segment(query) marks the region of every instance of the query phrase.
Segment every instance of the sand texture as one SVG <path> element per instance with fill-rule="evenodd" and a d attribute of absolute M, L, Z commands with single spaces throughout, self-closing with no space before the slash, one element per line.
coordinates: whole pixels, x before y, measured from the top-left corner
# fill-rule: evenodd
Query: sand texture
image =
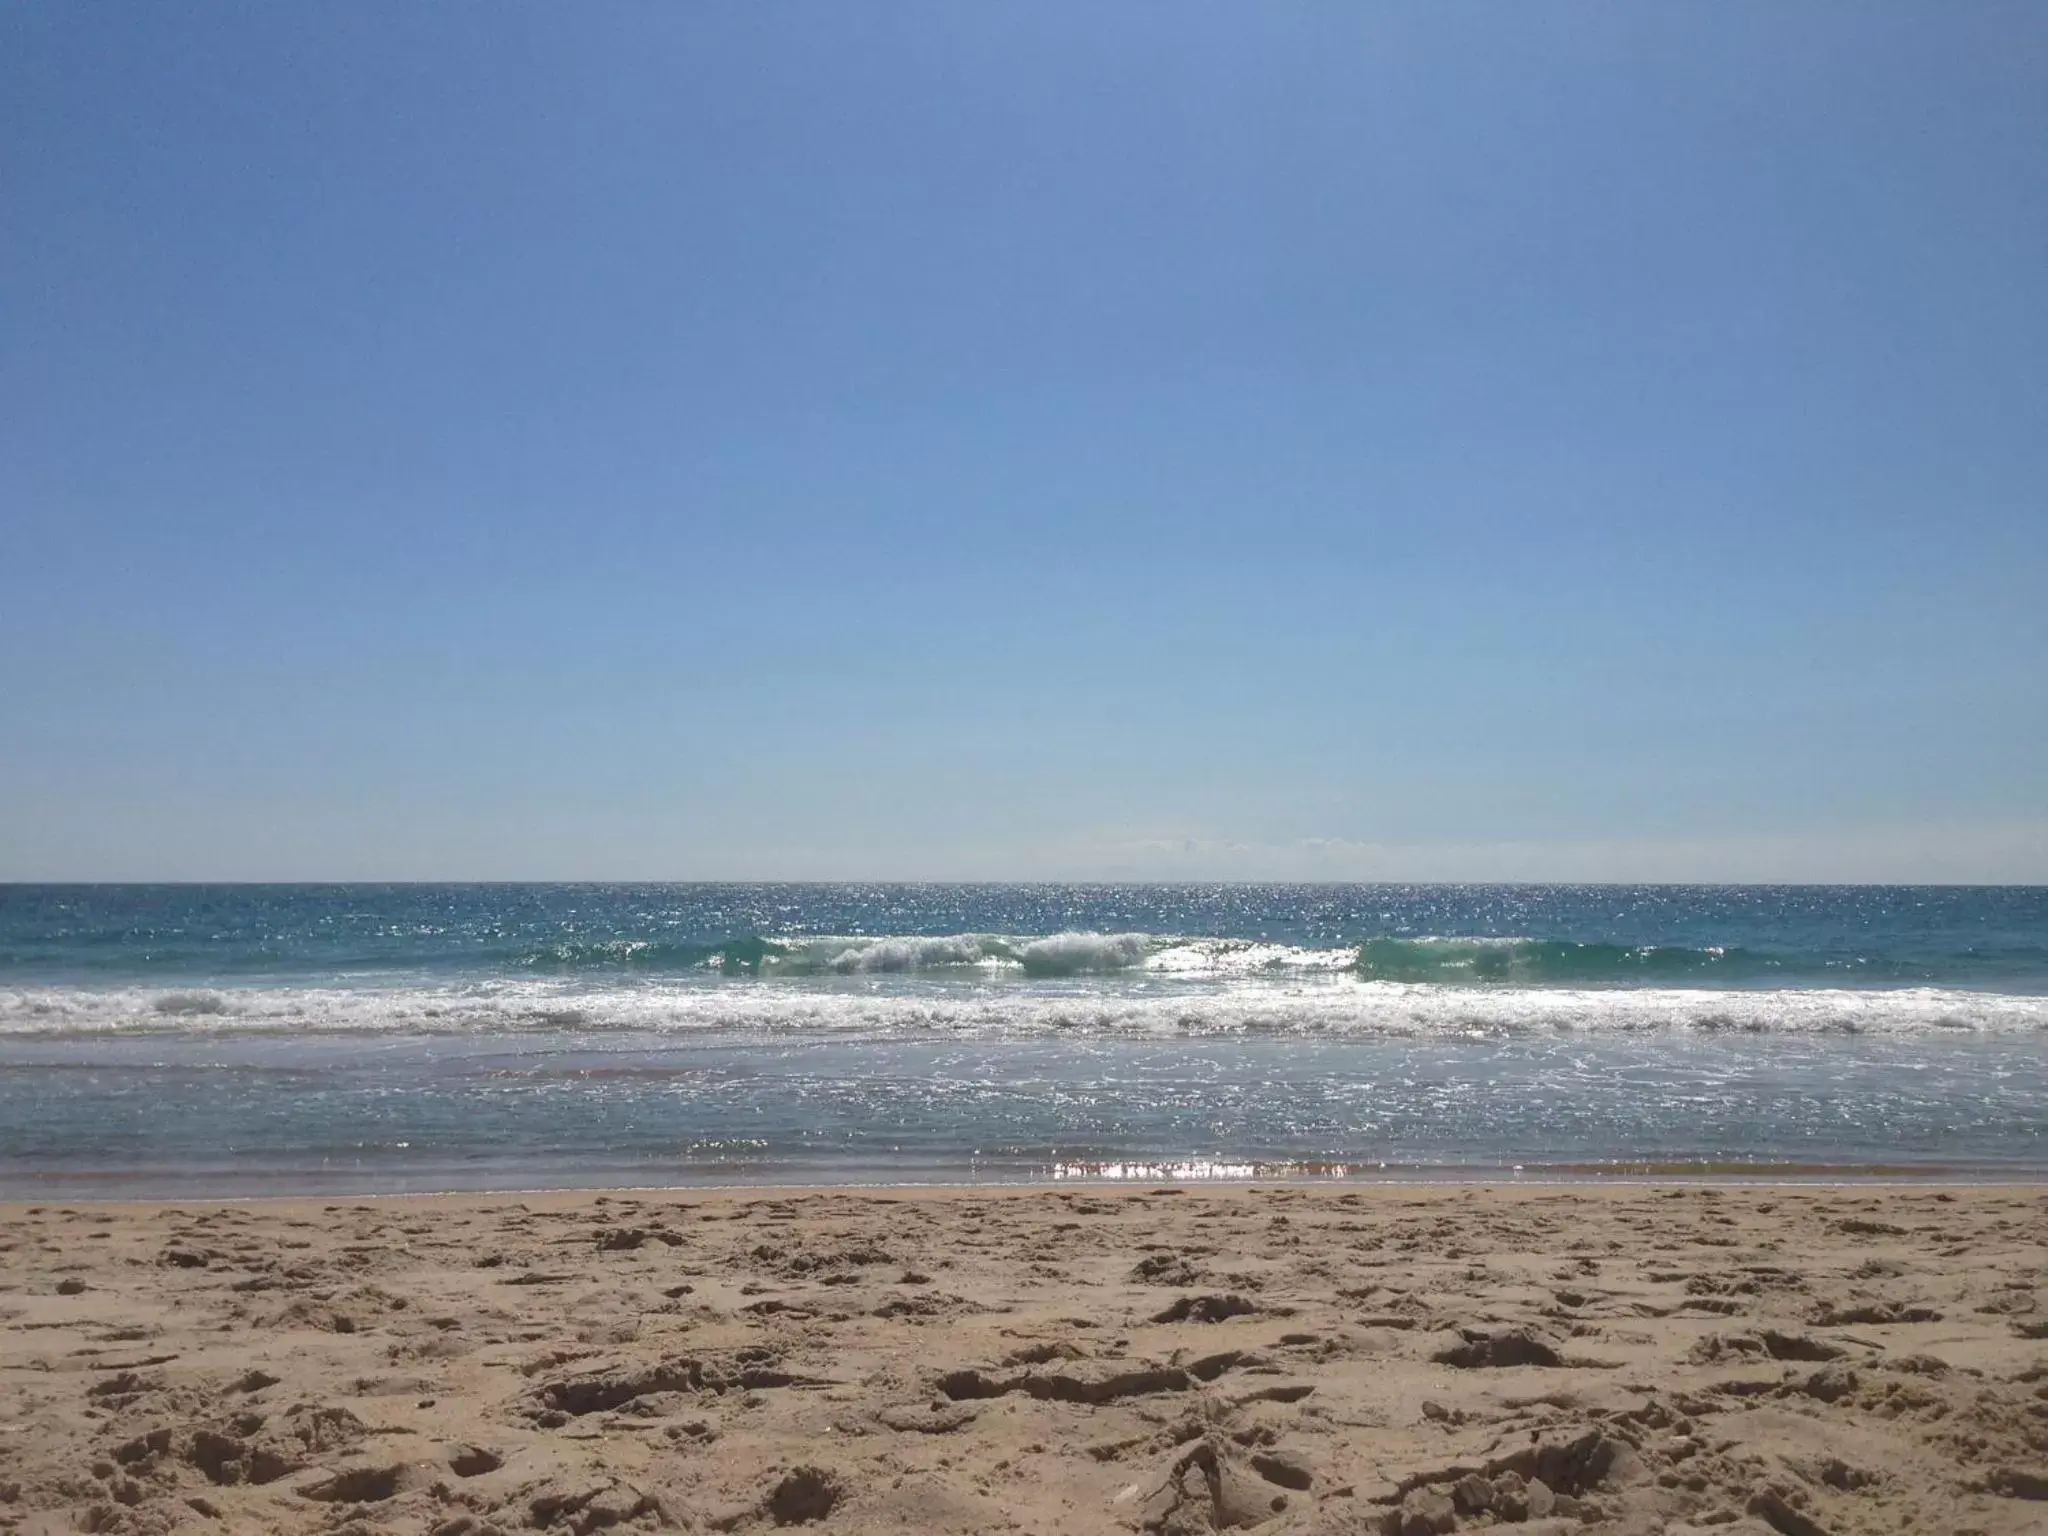
<path fill-rule="evenodd" d="M 686 1192 L 123 1206 L 0 1206 L 0 1531 L 756 1531 L 801 1524 L 823 1531 L 1451 1532 L 1999 1533 L 2048 1531 L 2048 1192 L 2037 1188 L 1337 1188 Z"/>

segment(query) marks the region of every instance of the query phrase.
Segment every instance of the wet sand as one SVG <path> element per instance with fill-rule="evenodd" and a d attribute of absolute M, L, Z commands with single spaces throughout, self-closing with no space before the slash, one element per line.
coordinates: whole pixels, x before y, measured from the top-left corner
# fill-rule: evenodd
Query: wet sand
<path fill-rule="evenodd" d="M 2048 1530 L 2048 1191 L 2038 1187 L 1343 1187 L 573 1193 L 206 1204 L 0 1206 L 0 1531 L 529 1531 L 1103 1531 L 1440 1532 L 2013 1533 Z"/>

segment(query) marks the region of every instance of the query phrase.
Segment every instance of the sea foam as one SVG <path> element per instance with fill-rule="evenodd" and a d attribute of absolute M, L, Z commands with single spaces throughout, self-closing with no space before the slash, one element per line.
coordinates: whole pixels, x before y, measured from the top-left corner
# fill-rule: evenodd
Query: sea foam
<path fill-rule="evenodd" d="M 401 986 L 248 986 L 197 994 L 149 989 L 64 987 L 0 990 L 0 1034 L 17 1037 L 93 1034 L 324 1033 L 446 1034 L 640 1031 L 698 1036 L 878 1038 L 1187 1037 L 1246 1035 L 1439 1038 L 1555 1034 L 1609 1035 L 1665 1031 L 1718 1035 L 2048 1034 L 2048 997 L 1933 989 L 1479 988 L 1365 980 L 1349 974 L 1262 973 L 1189 982 L 1138 971 L 1077 987 L 1065 972 L 1044 980 L 943 983 L 871 973 L 848 977 L 837 987 L 656 979 L 604 983 L 544 978 Z"/>

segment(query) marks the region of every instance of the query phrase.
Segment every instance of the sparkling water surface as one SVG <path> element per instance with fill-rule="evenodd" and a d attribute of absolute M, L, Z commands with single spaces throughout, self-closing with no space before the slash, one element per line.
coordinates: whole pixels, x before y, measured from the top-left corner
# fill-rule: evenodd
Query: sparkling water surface
<path fill-rule="evenodd" d="M 29 1195 L 242 1193 L 637 1183 L 1046 1178 L 1122 1165 L 1203 1164 L 1236 1170 L 1551 1171 L 1625 1162 L 1862 1167 L 2030 1177 L 2048 1167 L 2048 893 L 2038 888 L 796 886 L 25 887 L 0 887 L 0 1192 Z"/>

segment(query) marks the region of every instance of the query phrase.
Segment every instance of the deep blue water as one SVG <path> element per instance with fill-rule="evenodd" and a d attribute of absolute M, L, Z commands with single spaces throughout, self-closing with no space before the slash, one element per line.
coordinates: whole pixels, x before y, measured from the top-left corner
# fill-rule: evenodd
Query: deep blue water
<path fill-rule="evenodd" d="M 1649 1159 L 1905 1165 L 2000 1173 L 2048 1166 L 2048 888 L 545 885 L 0 887 L 0 1190 L 23 1192 L 389 1188 L 702 1180 L 1041 1177 L 1082 1164 L 1208 1162 L 1493 1169 Z"/>
<path fill-rule="evenodd" d="M 1702 984 L 1930 985 L 2048 993 L 2048 887 L 1883 887 L 774 885 L 0 886 L 0 982 L 304 980 L 381 973 L 439 976 L 615 971 L 689 973 L 728 948 L 750 953 L 749 941 L 857 937 L 1098 933 L 1256 940 L 1317 950 L 1370 944 L 1368 960 L 1397 979 L 1458 980 L 1419 940 L 1519 941 L 1528 980 L 1627 983 L 1671 977 Z"/>

